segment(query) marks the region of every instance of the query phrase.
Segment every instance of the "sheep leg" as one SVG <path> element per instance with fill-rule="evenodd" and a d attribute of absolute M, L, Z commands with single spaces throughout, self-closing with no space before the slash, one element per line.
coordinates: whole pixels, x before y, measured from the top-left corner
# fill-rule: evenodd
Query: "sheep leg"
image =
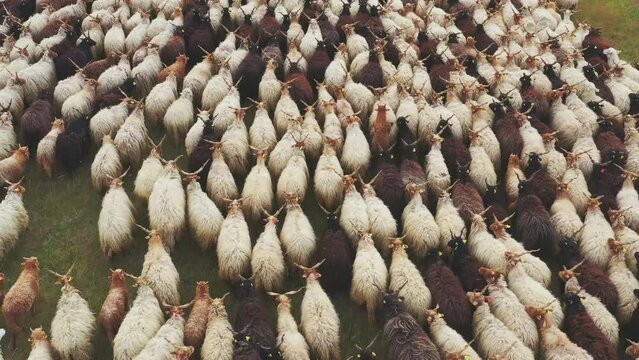
<path fill-rule="evenodd" d="M 369 324 L 373 325 L 375 321 L 375 304 L 366 302 L 366 306 L 368 317 Z"/>

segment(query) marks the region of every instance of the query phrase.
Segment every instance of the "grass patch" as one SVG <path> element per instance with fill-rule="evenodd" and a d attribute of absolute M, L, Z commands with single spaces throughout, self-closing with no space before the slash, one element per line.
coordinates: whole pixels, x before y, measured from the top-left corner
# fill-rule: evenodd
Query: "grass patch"
<path fill-rule="evenodd" d="M 628 61 L 639 61 L 639 37 L 635 35 L 639 32 L 639 3 L 635 0 L 610 0 L 606 1 L 596 0 L 580 0 L 579 4 L 577 18 L 579 21 L 586 22 L 596 27 L 603 28 L 603 36 L 608 39 L 612 43 L 614 47 L 622 51 L 621 57 Z"/>

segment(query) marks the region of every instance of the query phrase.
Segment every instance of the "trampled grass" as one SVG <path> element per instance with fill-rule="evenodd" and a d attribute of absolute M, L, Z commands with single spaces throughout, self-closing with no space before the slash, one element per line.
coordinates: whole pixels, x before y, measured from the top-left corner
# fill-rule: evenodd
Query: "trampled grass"
<path fill-rule="evenodd" d="M 137 275 L 141 269 L 146 247 L 143 232 L 136 231 L 135 246 L 122 256 L 116 256 L 111 263 L 102 254 L 98 243 L 97 221 L 100 209 L 101 196 L 94 191 L 90 183 L 89 169 L 93 156 L 86 158 L 84 164 L 74 178 L 65 175 L 47 179 L 31 160 L 26 174 L 25 187 L 25 204 L 30 216 L 29 228 L 19 241 L 17 247 L 0 261 L 0 270 L 6 274 L 6 291 L 15 281 L 20 272 L 22 257 L 38 256 L 41 266 L 41 290 L 35 312 L 27 316 L 26 323 L 15 350 L 10 349 L 7 336 L 2 342 L 5 359 L 17 360 L 26 359 L 30 346 L 27 340 L 29 327 L 43 326 L 47 332 L 56 309 L 57 300 L 60 294 L 60 287 L 53 283 L 57 280 L 44 269 L 51 269 L 62 273 L 75 261 L 74 284 L 88 301 L 92 310 L 97 314 L 108 290 L 109 268 L 122 268 Z M 639 60 L 639 37 L 635 36 L 639 29 L 639 4 L 634 0 L 581 0 L 579 19 L 604 28 L 604 33 L 614 45 L 623 51 L 622 57 L 628 60 Z M 202 252 L 189 237 L 185 237 L 179 242 L 172 256 L 181 276 L 181 292 L 183 302 L 190 301 L 193 295 L 195 282 L 199 280 L 209 280 L 213 296 L 221 295 L 228 290 L 228 285 L 218 280 L 214 250 Z M 340 315 L 342 332 L 342 345 L 344 358 L 353 354 L 355 342 L 368 343 L 381 327 L 381 323 L 369 325 L 364 309 L 354 305 L 346 293 L 333 298 Z M 112 352 L 103 332 L 100 328 L 94 338 L 94 360 L 112 359 Z M 312 197 L 308 196 L 304 205 L 319 237 L 323 232 L 323 218 Z M 138 201 L 134 201 L 138 211 L 137 222 L 147 224 L 146 205 Z M 289 274 L 288 290 L 304 285 L 298 272 Z M 165 148 L 166 157 L 170 158 L 180 152 L 173 146 L 168 144 Z M 227 302 L 232 322 L 235 314 L 234 300 L 232 296 Z M 128 175 L 126 188 L 130 196 L 134 176 Z M 275 321 L 275 307 L 272 299 L 265 299 L 273 311 L 273 321 Z M 293 312 L 299 317 L 299 294 Z M 135 295 L 135 289 L 130 288 L 131 300 Z M 253 230 L 253 240 L 257 238 L 258 230 Z M 379 340 L 374 348 L 381 349 Z M 4 320 L 0 320 L 0 326 L 4 326 Z"/>

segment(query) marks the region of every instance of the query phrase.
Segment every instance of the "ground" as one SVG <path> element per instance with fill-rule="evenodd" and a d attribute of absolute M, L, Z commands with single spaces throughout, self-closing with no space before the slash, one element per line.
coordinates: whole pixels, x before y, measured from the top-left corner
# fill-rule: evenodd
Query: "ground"
<path fill-rule="evenodd" d="M 30 216 L 29 228 L 19 241 L 17 247 L 0 261 L 0 270 L 6 274 L 6 291 L 15 281 L 19 274 L 23 257 L 36 256 L 41 260 L 41 290 L 35 313 L 28 316 L 16 350 L 9 349 L 8 336 L 1 341 L 6 359 L 17 360 L 25 359 L 29 351 L 28 328 L 42 326 L 48 333 L 61 289 L 55 284 L 56 278 L 44 269 L 64 272 L 75 261 L 74 284 L 88 301 L 92 310 L 97 314 L 108 290 L 109 268 L 122 268 L 135 275 L 140 272 L 146 247 L 143 232 L 135 232 L 135 246 L 123 256 L 116 256 L 111 263 L 102 254 L 99 245 L 97 226 L 101 197 L 90 185 L 89 172 L 91 156 L 73 178 L 66 175 L 48 179 L 36 168 L 34 159 L 30 161 L 25 180 L 25 204 Z M 639 30 L 639 4 L 634 0 L 581 0 L 579 19 L 604 28 L 604 33 L 618 49 L 623 50 L 622 57 L 628 60 L 639 60 L 639 37 L 634 36 Z M 183 303 L 190 301 L 194 293 L 195 282 L 199 280 L 209 280 L 213 296 L 219 296 L 228 290 L 227 284 L 218 281 L 214 251 L 201 252 L 189 237 L 180 240 L 172 257 L 181 275 L 181 291 Z M 369 326 L 364 310 L 353 305 L 346 293 L 334 298 L 341 320 L 343 358 L 353 354 L 355 343 L 368 343 L 375 335 L 381 324 Z M 100 328 L 94 338 L 95 360 L 111 359 L 111 349 L 103 332 Z M 312 219 L 318 235 L 323 232 L 323 218 L 309 196 L 304 206 Z M 135 201 L 138 212 L 137 221 L 142 224 L 148 224 L 146 206 L 139 201 Z M 298 271 L 289 275 L 288 289 L 294 289 L 303 284 Z M 167 159 L 175 156 L 179 150 L 170 144 L 165 151 Z M 130 174 L 126 179 L 127 191 L 130 195 L 134 177 Z M 233 297 L 227 300 L 232 322 L 234 316 Z M 299 307 L 300 293 L 295 301 L 294 311 L 299 320 Z M 274 301 L 266 299 L 274 313 Z M 136 289 L 130 289 L 130 297 L 134 297 Z M 0 326 L 4 326 L 4 321 L 0 319 Z M 379 339 L 376 348 L 380 348 Z"/>

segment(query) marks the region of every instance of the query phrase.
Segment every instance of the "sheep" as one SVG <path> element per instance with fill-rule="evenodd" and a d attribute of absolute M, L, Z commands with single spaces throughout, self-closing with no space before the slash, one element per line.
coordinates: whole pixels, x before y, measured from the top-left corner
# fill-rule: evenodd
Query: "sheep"
<path fill-rule="evenodd" d="M 86 300 L 80 296 L 79 291 L 71 284 L 72 278 L 70 274 L 73 264 L 64 275 L 48 270 L 53 274 L 58 277 L 58 283 L 62 285 L 62 293 L 58 301 L 56 312 L 51 323 L 51 344 L 62 360 L 80 359 L 92 359 L 92 345 L 91 340 L 95 332 L 96 322 L 94 314 L 92 313 Z"/>
<path fill-rule="evenodd" d="M 110 260 L 114 254 L 120 254 L 132 245 L 133 237 L 132 233 L 135 222 L 135 209 L 122 186 L 123 182 L 122 179 L 128 171 L 128 170 L 118 177 L 112 177 L 110 187 L 102 201 L 102 205 L 98 221 L 98 229 L 101 248 L 105 256 Z"/>
<path fill-rule="evenodd" d="M 155 295 L 162 304 L 179 304 L 180 298 L 178 290 L 180 279 L 179 274 L 166 249 L 160 233 L 157 229 L 149 230 L 137 224 L 135 225 L 147 233 L 146 239 L 148 239 L 148 249 L 145 255 L 141 275 L 145 280 L 146 284 L 152 289 Z"/>
<path fill-rule="evenodd" d="M 136 101 L 125 96 L 118 105 L 102 108 L 93 116 L 89 122 L 89 127 L 93 141 L 96 145 L 100 145 L 104 136 L 116 133 L 129 115 L 129 107 L 136 104 Z"/>
<path fill-rule="evenodd" d="M 485 278 L 488 284 L 487 286 L 491 300 L 489 304 L 492 313 L 498 319 L 509 329 L 518 336 L 525 345 L 536 353 L 539 348 L 539 335 L 535 322 L 530 317 L 526 311 L 525 306 L 520 303 L 516 295 L 509 289 L 503 275 L 491 269 L 483 267 L 479 270 L 481 275 Z"/>
<path fill-rule="evenodd" d="M 440 359 L 437 349 L 429 337 L 414 319 L 403 308 L 403 299 L 398 296 L 396 292 L 388 291 L 383 293 L 383 302 L 386 321 L 383 332 L 388 344 L 388 358 L 395 359 L 417 359 L 431 360 Z"/>
<path fill-rule="evenodd" d="M 613 229 L 615 233 L 615 239 L 622 243 L 626 246 L 625 252 L 625 260 L 628 267 L 637 278 L 637 273 L 639 269 L 637 265 L 637 258 L 635 257 L 635 253 L 639 252 L 639 235 L 633 230 L 625 226 L 625 221 L 627 210 L 623 211 L 615 210 L 609 210 L 608 215 L 613 225 Z"/>
<path fill-rule="evenodd" d="M 308 218 L 299 203 L 300 198 L 292 194 L 287 194 L 286 201 L 286 216 L 280 234 L 280 239 L 288 261 L 290 264 L 297 264 L 305 266 L 309 265 L 316 248 L 317 239 L 313 228 Z"/>
<path fill-rule="evenodd" d="M 557 188 L 557 195 L 550 210 L 551 218 L 551 222 L 559 238 L 570 238 L 580 230 L 583 224 L 577 212 L 577 210 L 570 200 L 568 190 L 570 185 L 568 183 L 560 182 Z"/>
<path fill-rule="evenodd" d="M 123 163 L 136 167 L 142 162 L 142 152 L 146 149 L 148 136 L 146 127 L 144 121 L 144 103 L 139 101 L 135 107 L 124 121 L 115 135 L 114 142 Z"/>
<path fill-rule="evenodd" d="M 81 120 L 86 115 L 91 113 L 96 95 L 95 89 L 97 85 L 97 80 L 89 79 L 83 86 L 81 90 L 66 98 L 62 104 L 60 112 L 67 125 L 72 122 Z"/>
<path fill-rule="evenodd" d="M 639 230 L 639 195 L 635 189 L 634 185 L 634 181 L 637 177 L 635 173 L 624 171 L 624 177 L 625 175 L 623 186 L 617 194 L 616 197 L 617 202 L 620 209 L 624 209 L 623 217 L 627 226 L 635 231 Z M 631 269 L 632 266 L 628 265 Z"/>
<path fill-rule="evenodd" d="M 615 346 L 617 346 L 619 342 L 619 323 L 615 317 L 605 306 L 599 299 L 593 296 L 580 286 L 579 282 L 575 276 L 566 281 L 565 288 L 565 293 L 570 295 L 574 294 L 580 297 L 587 313 L 590 315 L 595 324 L 607 337 L 610 342 Z M 560 277 L 564 279 L 564 273 L 571 270 L 564 270 L 560 272 Z"/>
<path fill-rule="evenodd" d="M 372 185 L 377 178 L 378 174 L 366 184 L 361 177 L 359 179 L 362 185 L 362 190 L 371 229 L 370 230 L 376 246 L 383 256 L 388 255 L 390 247 L 389 239 L 396 237 L 397 233 L 397 223 L 390 210 L 377 195 Z"/>
<path fill-rule="evenodd" d="M 389 270 L 390 281 L 389 290 L 393 291 L 403 298 L 406 311 L 409 313 L 420 323 L 424 321 L 426 314 L 422 311 L 431 307 L 431 294 L 415 265 L 410 261 L 406 252 L 406 247 L 401 238 L 395 238 L 389 246 L 392 248 L 392 261 Z"/>
<path fill-rule="evenodd" d="M 221 138 L 224 134 L 231 123 L 232 124 L 236 119 L 238 114 L 235 109 L 241 109 L 240 100 L 240 95 L 237 87 L 235 85 L 225 92 L 224 96 L 214 109 L 213 114 L 213 118 L 217 120 L 214 123 L 214 138 Z"/>
<path fill-rule="evenodd" d="M 268 211 L 272 211 L 273 195 L 273 188 L 270 174 L 266 165 L 266 158 L 268 155 L 268 148 L 257 149 L 253 148 L 257 156 L 257 161 L 255 166 L 251 170 L 247 176 L 242 191 L 242 198 L 246 199 L 243 203 L 244 215 L 251 220 L 258 220 L 261 216 L 262 210 Z"/>
<path fill-rule="evenodd" d="M 468 236 L 468 246 L 471 254 L 477 258 L 483 266 L 493 269 L 502 273 L 507 273 L 507 262 L 503 255 L 506 250 L 506 248 L 504 244 L 489 233 L 485 224 L 481 213 L 479 214 L 473 214 L 472 217 L 470 230 Z"/>
<path fill-rule="evenodd" d="M 163 67 L 159 54 L 159 49 L 154 46 L 150 45 L 146 47 L 147 53 L 141 63 L 140 63 L 131 70 L 131 76 L 137 80 L 136 85 L 136 92 L 137 96 L 146 96 L 153 88 L 157 81 L 158 76 Z M 164 28 L 166 24 L 161 27 Z"/>
<path fill-rule="evenodd" d="M 0 89 L 0 105 L 4 110 L 2 111 L 9 111 L 13 117 L 17 119 L 21 118 L 24 108 L 24 96 L 23 87 L 26 81 L 17 75 L 15 75 L 4 88 Z"/>
<path fill-rule="evenodd" d="M 219 142 L 220 143 L 213 143 L 212 151 L 213 149 L 211 166 L 207 178 L 207 193 L 214 202 L 220 208 L 226 205 L 225 199 L 230 198 L 236 198 L 240 195 L 238 189 L 229 167 L 224 159 L 223 152 L 223 143 Z"/>
<path fill-rule="evenodd" d="M 619 295 L 619 303 L 616 310 L 616 317 L 622 326 L 630 322 L 633 313 L 639 306 L 639 299 L 634 295 L 633 290 L 639 288 L 639 282 L 628 268 L 625 262 L 625 258 L 623 252 L 625 251 L 623 245 L 612 238 L 607 241 L 613 255 L 607 268 L 609 278 L 615 286 Z"/>
<path fill-rule="evenodd" d="M 429 143 L 431 147 L 430 150 L 426 156 L 424 169 L 425 169 L 427 184 L 429 195 L 439 195 L 441 190 L 450 187 L 451 183 L 451 177 L 446 166 L 441 150 L 441 144 L 443 140 L 439 135 L 434 134 L 428 138 Z"/>
<path fill-rule="evenodd" d="M 370 163 L 371 158 L 370 147 L 361 128 L 361 120 L 356 116 L 347 116 L 346 137 L 344 143 L 340 160 L 342 167 L 347 173 L 356 172 L 365 173 Z"/>
<path fill-rule="evenodd" d="M 562 182 L 571 184 L 567 189 L 569 197 L 580 217 L 585 216 L 591 196 L 584 174 L 586 173 L 578 167 L 579 153 L 567 155 L 568 167 L 562 178 Z M 593 164 L 589 162 L 591 168 Z M 592 156 L 594 155 L 590 154 L 588 155 Z"/>
<path fill-rule="evenodd" d="M 113 344 L 114 339 L 129 309 L 128 297 L 128 293 L 126 285 L 125 274 L 122 269 L 111 270 L 109 290 L 100 310 L 98 321 L 106 331 L 109 342 Z"/>
<path fill-rule="evenodd" d="M 182 172 L 186 177 L 188 183 L 186 191 L 187 215 L 190 229 L 195 240 L 203 251 L 215 246 L 223 220 L 222 214 L 213 201 L 209 199 L 198 181 L 199 177 L 198 175 L 204 168 L 204 166 L 192 173 Z"/>
<path fill-rule="evenodd" d="M 281 173 L 277 182 L 277 198 L 279 203 L 284 203 L 286 200 L 287 194 L 291 194 L 300 198 L 304 199 L 308 185 L 309 172 L 304 151 L 304 147 L 307 139 L 298 140 L 293 136 L 294 141 L 292 154 Z"/>
<path fill-rule="evenodd" d="M 221 142 L 225 144 L 222 150 L 225 160 L 229 167 L 232 174 L 237 177 L 241 177 L 245 176 L 250 154 L 248 138 L 248 132 L 244 123 L 245 110 L 248 108 L 232 108 L 235 114 L 233 121 L 229 124 L 227 126 L 221 138 Z M 214 127 L 218 125 L 214 123 Z"/>
<path fill-rule="evenodd" d="M 514 214 L 509 217 L 499 221 L 493 213 L 494 221 L 490 227 L 495 236 L 498 240 L 502 241 L 507 251 L 518 253 L 522 253 L 522 265 L 524 265 L 525 270 L 529 276 L 546 287 L 546 288 L 550 287 L 552 274 L 548 266 L 544 261 L 533 255 L 526 252 L 525 248 L 510 235 L 506 230 L 509 226 L 505 224 Z"/>
<path fill-rule="evenodd" d="M 320 285 L 319 280 L 321 274 L 316 270 L 322 263 L 321 261 L 310 268 L 301 265 L 297 265 L 303 272 L 306 279 L 306 290 L 301 305 L 301 320 L 300 325 L 304 336 L 312 353 L 320 360 L 340 359 L 340 320 L 333 304 Z"/>
<path fill-rule="evenodd" d="M 133 358 L 137 360 L 147 360 L 158 359 L 169 360 L 173 358 L 172 355 L 176 347 L 183 347 L 184 327 L 184 309 L 192 305 L 191 303 L 179 306 L 171 306 L 169 310 L 170 318 L 160 327 L 155 335 L 149 340 L 141 351 Z M 163 305 L 167 307 L 168 305 Z"/>
<path fill-rule="evenodd" d="M 175 144 L 178 145 L 184 138 L 193 121 L 194 117 L 193 100 L 194 95 L 191 89 L 185 88 L 180 95 L 180 97 L 171 104 L 166 111 L 163 118 L 163 125 L 167 132 L 173 139 Z"/>
<path fill-rule="evenodd" d="M 323 152 L 317 163 L 313 178 L 315 197 L 321 205 L 327 209 L 332 210 L 336 209 L 338 205 L 342 203 L 344 191 L 344 184 L 341 177 L 345 174 L 338 159 L 336 147 L 337 143 L 336 139 L 325 136 Z"/>
<path fill-rule="evenodd" d="M 274 111 L 280 97 L 281 91 L 281 87 L 275 72 L 279 65 L 275 59 L 269 59 L 267 62 L 265 71 L 259 84 L 258 95 L 259 93 L 259 101 L 264 103 L 264 108 L 268 111 Z"/>
<path fill-rule="evenodd" d="M 535 320 L 539 329 L 540 347 L 540 352 L 546 359 L 555 360 L 570 358 L 580 360 L 592 360 L 593 358 L 589 353 L 571 341 L 564 332 L 561 331 L 553 322 L 548 314 L 551 310 L 547 307 L 543 308 L 528 306 L 525 308 L 531 318 Z"/>
<path fill-rule="evenodd" d="M 52 177 L 55 164 L 55 146 L 58 135 L 64 131 L 64 121 L 61 119 L 56 119 L 52 124 L 51 130 L 48 133 L 38 144 L 37 151 L 37 162 L 41 169 L 50 177 Z"/>
<path fill-rule="evenodd" d="M 0 159 L 4 159 L 12 155 L 13 151 L 17 148 L 18 143 L 17 138 L 12 122 L 12 116 L 9 112 L 4 112 L 0 117 Z"/>
<path fill-rule="evenodd" d="M 247 344 L 259 344 L 264 350 L 274 348 L 276 344 L 276 330 L 270 318 L 269 313 L 263 301 L 256 292 L 251 278 L 247 279 L 241 277 L 241 281 L 237 287 L 238 308 L 234 326 L 239 333 L 235 335 L 237 340 L 238 334 L 251 342 Z M 258 350 L 255 346 L 251 346 L 254 352 Z M 259 351 L 264 355 L 262 350 Z"/>
<path fill-rule="evenodd" d="M 300 110 L 291 95 L 291 82 L 289 81 L 281 84 L 281 94 L 276 104 L 273 115 L 274 125 L 278 136 L 283 136 L 289 127 L 290 118 L 296 119 L 301 116 Z"/>
<path fill-rule="evenodd" d="M 15 283 L 6 294 L 2 306 L 2 312 L 11 336 L 11 344 L 14 349 L 20 332 L 21 333 L 26 314 L 34 308 L 35 302 L 39 294 L 39 263 L 38 258 L 34 257 L 24 258 L 23 269 Z"/>
<path fill-rule="evenodd" d="M 510 290 L 515 294 L 523 305 L 528 306 L 549 306 L 552 310 L 552 321 L 557 327 L 561 326 L 564 318 L 564 314 L 554 295 L 542 285 L 531 278 L 525 271 L 521 263 L 521 256 L 524 254 L 516 254 L 506 251 L 505 256 L 508 262 L 509 271 L 507 277 Z"/>
<path fill-rule="evenodd" d="M 277 142 L 276 130 L 265 106 L 266 106 L 264 102 L 255 103 L 256 107 L 255 116 L 249 130 L 249 144 L 255 148 L 260 149 L 266 148 L 271 151 L 275 146 Z"/>
<path fill-rule="evenodd" d="M 164 318 L 160 305 L 151 288 L 143 277 L 134 277 L 131 275 L 125 274 L 134 279 L 138 287 L 138 291 L 129 311 L 124 318 L 121 324 L 118 332 L 113 341 L 113 349 L 114 359 L 120 360 L 133 359 L 144 347 L 149 340 L 153 337 L 163 324 Z"/>
<path fill-rule="evenodd" d="M 439 244 L 440 230 L 433 216 L 423 203 L 421 193 L 425 190 L 423 185 L 418 185 L 410 182 L 406 187 L 411 199 L 402 214 L 402 226 L 406 239 L 406 243 L 415 255 L 422 257 L 431 249 L 437 248 Z"/>
<path fill-rule="evenodd" d="M 473 317 L 473 326 L 474 332 L 477 337 L 478 345 L 481 354 L 486 357 L 501 355 L 508 359 L 535 359 L 533 351 L 524 345 L 522 341 L 498 319 L 490 312 L 489 302 L 490 298 L 486 299 L 481 293 L 468 293 L 469 300 L 476 308 Z"/>
<path fill-rule="evenodd" d="M 25 190 L 20 184 L 22 180 L 12 183 L 3 178 L 8 185 L 7 190 L 7 194 L 0 204 L 0 215 L 4 219 L 4 223 L 0 232 L 0 258 L 4 257 L 16 244 L 21 234 L 25 231 L 28 226 L 29 220 L 29 216 L 23 202 L 23 194 Z"/>
<path fill-rule="evenodd" d="M 192 305 L 193 306 L 185 325 L 184 330 L 184 343 L 188 346 L 192 346 L 197 349 L 200 349 L 205 339 L 208 322 L 211 308 L 213 304 L 213 300 L 209 294 L 209 286 L 207 281 L 197 281 L 196 286 L 195 293 Z"/>
<path fill-rule="evenodd" d="M 440 351 L 440 354 L 448 360 L 451 359 L 450 355 L 455 354 L 469 360 L 480 360 L 481 358 L 464 338 L 458 333 L 447 325 L 445 319 L 443 319 L 443 314 L 437 312 L 437 308 L 431 310 L 429 309 L 425 310 L 425 317 L 428 324 L 428 328 L 434 343 Z"/>
<path fill-rule="evenodd" d="M 614 231 L 604 216 L 600 208 L 600 198 L 591 198 L 588 207 L 584 221 L 583 228 L 581 232 L 580 248 L 583 256 L 602 268 L 606 268 L 613 254 L 608 245 L 608 238 L 614 238 Z"/>
<path fill-rule="evenodd" d="M 237 281 L 241 278 L 242 274 L 246 274 L 250 268 L 251 252 L 251 241 L 248 226 L 243 216 L 241 205 L 241 199 L 229 200 L 227 215 L 222 224 L 219 234 L 217 244 L 217 252 L 219 268 L 219 276 L 228 281 Z"/>
<path fill-rule="evenodd" d="M 110 135 L 108 134 L 102 138 L 102 145 L 96 154 L 93 162 L 91 166 L 91 175 L 93 187 L 100 193 L 104 193 L 109 187 L 112 179 L 118 177 L 122 172 L 122 164 L 117 150 Z"/>
<path fill-rule="evenodd" d="M 478 189 L 481 195 L 485 195 L 485 185 L 492 185 L 497 184 L 497 175 L 494 170 L 493 163 L 483 147 L 480 143 L 479 132 L 469 131 L 469 135 L 471 139 L 471 143 L 469 149 L 471 157 L 470 169 L 470 178 Z"/>
<path fill-rule="evenodd" d="M 215 56 L 211 54 L 207 54 L 202 61 L 195 65 L 186 75 L 183 82 L 183 89 L 190 89 L 193 94 L 194 103 L 200 103 L 204 89 L 211 78 L 215 67 Z"/>
<path fill-rule="evenodd" d="M 291 301 L 290 296 L 294 295 L 303 289 L 299 289 L 294 291 L 290 291 L 283 294 L 268 292 L 268 294 L 275 297 L 278 303 L 277 307 L 278 317 L 277 321 L 278 343 L 278 347 L 283 360 L 310 360 L 309 347 L 306 341 L 299 331 L 297 324 L 291 312 Z"/>
<path fill-rule="evenodd" d="M 152 124 L 158 125 L 165 115 L 169 107 L 177 98 L 177 78 L 175 73 L 171 73 L 166 79 L 166 80 L 154 86 L 148 93 L 146 97 L 145 107 L 144 109 L 145 119 L 149 120 Z"/>
<path fill-rule="evenodd" d="M 208 110 L 213 112 L 226 96 L 232 89 L 233 85 L 231 72 L 228 61 L 223 61 L 217 74 L 210 78 L 205 87 L 202 93 L 202 97 L 201 102 L 203 110 Z"/>
<path fill-rule="evenodd" d="M 11 182 L 17 182 L 23 175 L 25 171 L 27 162 L 30 156 L 29 149 L 25 146 L 21 146 L 16 149 L 11 156 L 0 161 L 0 176 L 4 179 Z"/>
<path fill-rule="evenodd" d="M 352 284 L 350 293 L 351 297 L 356 304 L 366 306 L 369 322 L 372 324 L 374 320 L 375 312 L 381 300 L 381 292 L 386 289 L 388 282 L 388 271 L 382 257 L 375 247 L 374 242 L 370 233 L 358 230 L 360 237 L 353 266 L 353 273 Z"/>
<path fill-rule="evenodd" d="M 179 170 L 176 162 L 179 157 L 166 163 L 160 175 L 154 183 L 148 200 L 149 220 L 150 226 L 158 231 L 166 247 L 172 251 L 178 238 L 182 235 L 186 224 L 186 197 L 181 182 Z"/>
<path fill-rule="evenodd" d="M 266 223 L 264 227 L 264 231 L 260 234 L 252 251 L 251 260 L 251 266 L 255 285 L 258 290 L 272 291 L 280 289 L 284 283 L 286 266 L 281 246 L 280 240 L 277 234 L 277 224 L 279 221 L 277 217 L 284 207 L 282 207 L 272 215 L 264 210 L 266 216 Z"/>
<path fill-rule="evenodd" d="M 224 296 L 212 300 L 209 312 L 205 338 L 201 350 L 201 355 L 203 360 L 233 360 L 233 352 L 234 336 L 224 304 L 224 298 L 230 293 L 226 293 Z"/>
<path fill-rule="evenodd" d="M 163 171 L 163 165 L 161 159 L 161 145 L 165 138 L 163 137 L 157 145 L 149 138 L 148 139 L 152 146 L 149 156 L 144 160 L 140 169 L 139 170 L 134 183 L 134 194 L 139 198 L 143 200 L 148 201 L 156 181 L 161 175 Z"/>
<path fill-rule="evenodd" d="M 30 343 L 31 341 L 31 350 L 27 359 L 28 360 L 54 360 L 54 352 L 49 341 L 45 332 L 41 327 L 31 330 Z"/>

